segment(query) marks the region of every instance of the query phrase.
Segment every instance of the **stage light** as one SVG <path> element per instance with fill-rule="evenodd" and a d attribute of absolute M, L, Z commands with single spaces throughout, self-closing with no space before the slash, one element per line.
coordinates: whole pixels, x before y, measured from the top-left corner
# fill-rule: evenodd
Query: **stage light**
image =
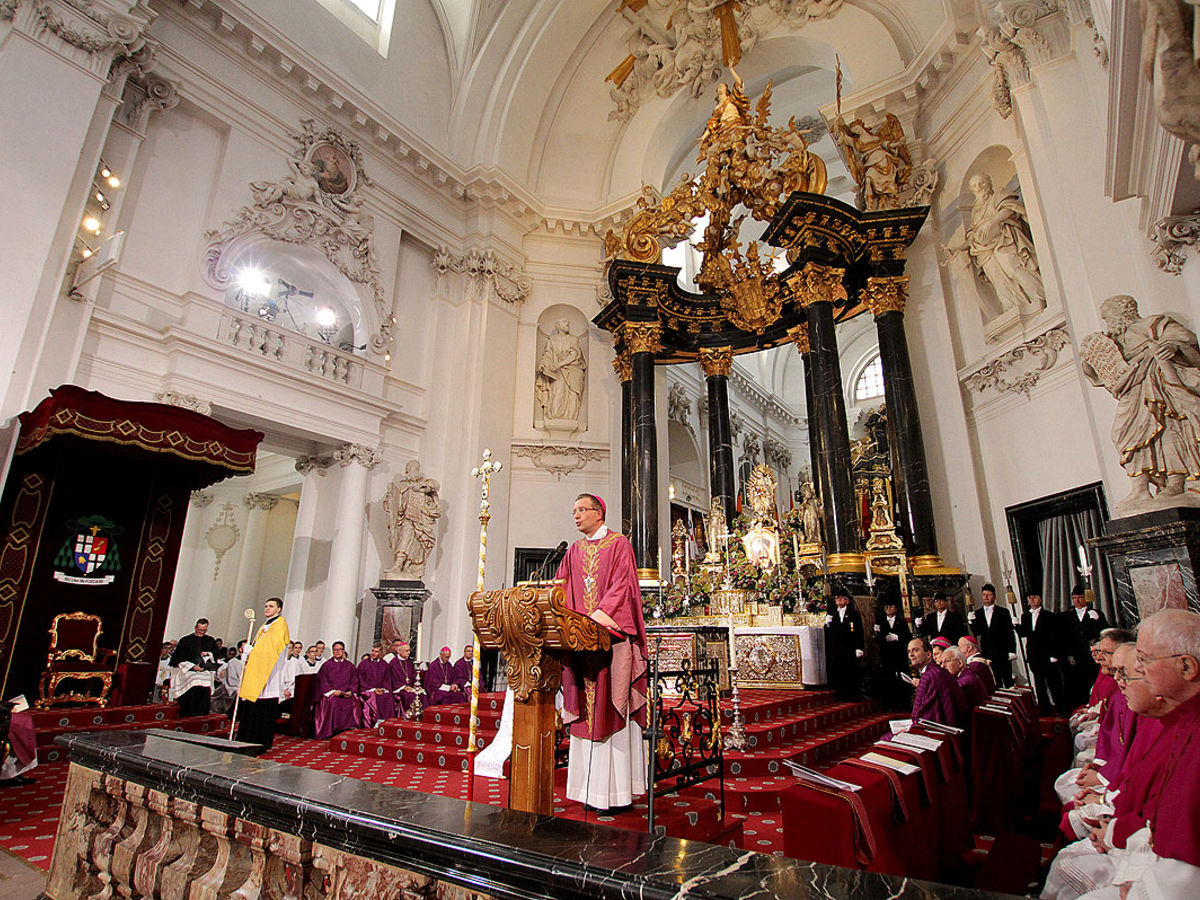
<path fill-rule="evenodd" d="M 121 183 L 119 178 L 115 175 L 111 175 L 106 177 L 107 182 L 109 186 L 115 189 L 119 187 Z"/>
<path fill-rule="evenodd" d="M 100 221 L 95 216 L 88 216 L 83 219 L 82 225 L 84 229 L 96 235 L 100 234 L 102 229 Z"/>
<path fill-rule="evenodd" d="M 247 267 L 240 270 L 237 275 L 238 284 L 240 289 L 251 296 L 264 296 L 269 294 L 271 289 L 271 282 L 262 271 L 252 267 Z"/>
<path fill-rule="evenodd" d="M 102 192 L 98 191 L 95 194 L 95 199 L 101 203 L 105 202 L 105 197 Z"/>
<path fill-rule="evenodd" d="M 84 259 L 86 259 L 93 255 L 93 251 L 88 247 L 84 247 L 81 254 Z"/>
<path fill-rule="evenodd" d="M 322 307 L 317 309 L 316 314 L 316 320 L 319 327 L 327 329 L 334 328 L 337 323 L 337 316 L 334 310 L 327 307 Z"/>
<path fill-rule="evenodd" d="M 102 166 L 100 172 L 102 178 L 108 178 L 112 174 L 110 169 L 106 166 Z"/>

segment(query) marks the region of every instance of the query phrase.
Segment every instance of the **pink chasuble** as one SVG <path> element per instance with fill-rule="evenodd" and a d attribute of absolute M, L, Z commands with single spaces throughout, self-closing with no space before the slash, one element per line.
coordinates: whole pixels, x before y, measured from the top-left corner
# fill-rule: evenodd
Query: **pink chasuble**
<path fill-rule="evenodd" d="M 570 547 L 556 573 L 556 579 L 563 580 L 569 608 L 586 615 L 598 610 L 608 615 L 620 630 L 612 634 L 612 649 L 606 653 L 578 653 L 569 655 L 565 662 L 562 679 L 564 696 L 563 720 L 574 737 L 600 742 L 624 728 L 630 718 L 646 728 L 646 648 L 641 596 L 632 546 L 625 536 L 610 531 L 598 540 L 581 539 Z"/>

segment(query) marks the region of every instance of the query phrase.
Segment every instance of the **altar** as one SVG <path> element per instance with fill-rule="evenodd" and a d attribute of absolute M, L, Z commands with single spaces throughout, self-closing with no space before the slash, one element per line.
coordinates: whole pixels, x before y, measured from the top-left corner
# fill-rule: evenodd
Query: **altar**
<path fill-rule="evenodd" d="M 738 688 L 793 690 L 821 686 L 827 683 L 824 636 L 824 627 L 813 624 L 738 624 L 737 619 L 754 618 L 739 615 L 731 625 L 729 617 L 706 615 L 673 618 L 667 623 L 647 627 L 650 654 L 658 653 L 665 668 L 678 668 L 683 659 L 693 666 L 703 657 L 716 658 L 720 666 L 722 690 L 729 688 L 728 671 L 731 667 L 729 648 L 729 631 L 732 627 L 734 653 L 733 660 Z M 802 617 L 786 616 L 789 620 Z"/>

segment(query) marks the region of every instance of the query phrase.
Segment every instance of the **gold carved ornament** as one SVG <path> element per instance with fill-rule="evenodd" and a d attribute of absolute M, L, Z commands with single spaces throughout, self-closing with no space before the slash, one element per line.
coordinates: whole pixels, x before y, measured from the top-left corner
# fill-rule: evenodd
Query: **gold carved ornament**
<path fill-rule="evenodd" d="M 609 650 L 611 643 L 608 632 L 588 617 L 567 607 L 564 587 L 557 583 L 551 586 L 526 584 L 498 591 L 476 591 L 469 596 L 468 605 L 481 646 L 501 648 L 508 662 L 508 682 L 518 701 L 526 701 L 534 691 L 556 691 L 561 681 L 561 662 L 546 649 Z"/>
<path fill-rule="evenodd" d="M 644 353 L 658 353 L 661 349 L 661 325 L 656 322 L 626 322 L 622 329 L 625 342 L 631 354 Z"/>
<path fill-rule="evenodd" d="M 699 361 L 706 376 L 729 376 L 732 368 L 732 347 L 728 346 L 721 347 L 703 347 L 699 349 Z"/>
<path fill-rule="evenodd" d="M 610 231 L 605 239 L 608 259 L 627 258 L 645 262 L 658 262 L 662 246 L 671 246 L 691 236 L 695 220 L 707 213 L 708 221 L 701 240 L 695 243 L 703 258 L 695 281 L 703 292 L 717 295 L 731 322 L 742 330 L 761 333 L 780 318 L 782 304 L 779 281 L 771 257 L 763 258 L 755 241 L 748 242 L 745 251 L 737 236 L 747 217 L 768 223 L 794 191 L 824 193 L 828 179 L 823 161 L 811 151 L 793 116 L 784 129 L 769 126 L 772 87 L 769 83 L 753 110 L 740 77 L 733 71 L 734 87 L 718 84 L 715 106 L 699 142 L 697 161 L 704 166 L 697 178 L 685 172 L 672 190 L 660 198 L 647 186 L 638 201 L 638 210 L 619 237 Z"/>
<path fill-rule="evenodd" d="M 808 324 L 806 322 L 795 326 L 787 331 L 787 335 L 794 343 L 799 353 L 803 355 L 811 351 L 809 336 Z"/>
<path fill-rule="evenodd" d="M 611 363 L 620 383 L 626 382 L 632 380 L 632 363 L 629 352 L 624 351 L 619 351 Z"/>
<path fill-rule="evenodd" d="M 843 280 L 845 269 L 808 262 L 802 270 L 789 277 L 788 284 L 793 289 L 798 303 L 803 307 L 807 307 L 815 303 L 822 302 L 834 303 L 838 301 L 846 301 L 848 296 Z"/>
<path fill-rule="evenodd" d="M 909 280 L 908 276 L 888 276 L 884 277 L 869 277 L 862 298 L 873 316 L 878 316 L 882 313 L 891 311 L 903 313 L 907 301 Z"/>

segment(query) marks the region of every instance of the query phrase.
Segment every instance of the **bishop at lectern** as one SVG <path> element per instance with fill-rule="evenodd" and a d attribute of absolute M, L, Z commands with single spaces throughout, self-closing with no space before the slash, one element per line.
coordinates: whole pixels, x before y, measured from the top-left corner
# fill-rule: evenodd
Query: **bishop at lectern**
<path fill-rule="evenodd" d="M 572 508 L 576 527 L 585 536 L 570 547 L 555 576 L 563 580 L 569 607 L 592 618 L 610 632 L 613 644 L 609 653 L 576 653 L 565 661 L 562 680 L 564 698 L 563 722 L 571 729 L 566 797 L 600 810 L 630 805 L 634 797 L 646 792 L 646 769 L 643 733 L 646 723 L 646 642 L 640 590 L 632 547 L 628 539 L 604 525 L 605 505 L 595 494 L 580 494 Z"/>

